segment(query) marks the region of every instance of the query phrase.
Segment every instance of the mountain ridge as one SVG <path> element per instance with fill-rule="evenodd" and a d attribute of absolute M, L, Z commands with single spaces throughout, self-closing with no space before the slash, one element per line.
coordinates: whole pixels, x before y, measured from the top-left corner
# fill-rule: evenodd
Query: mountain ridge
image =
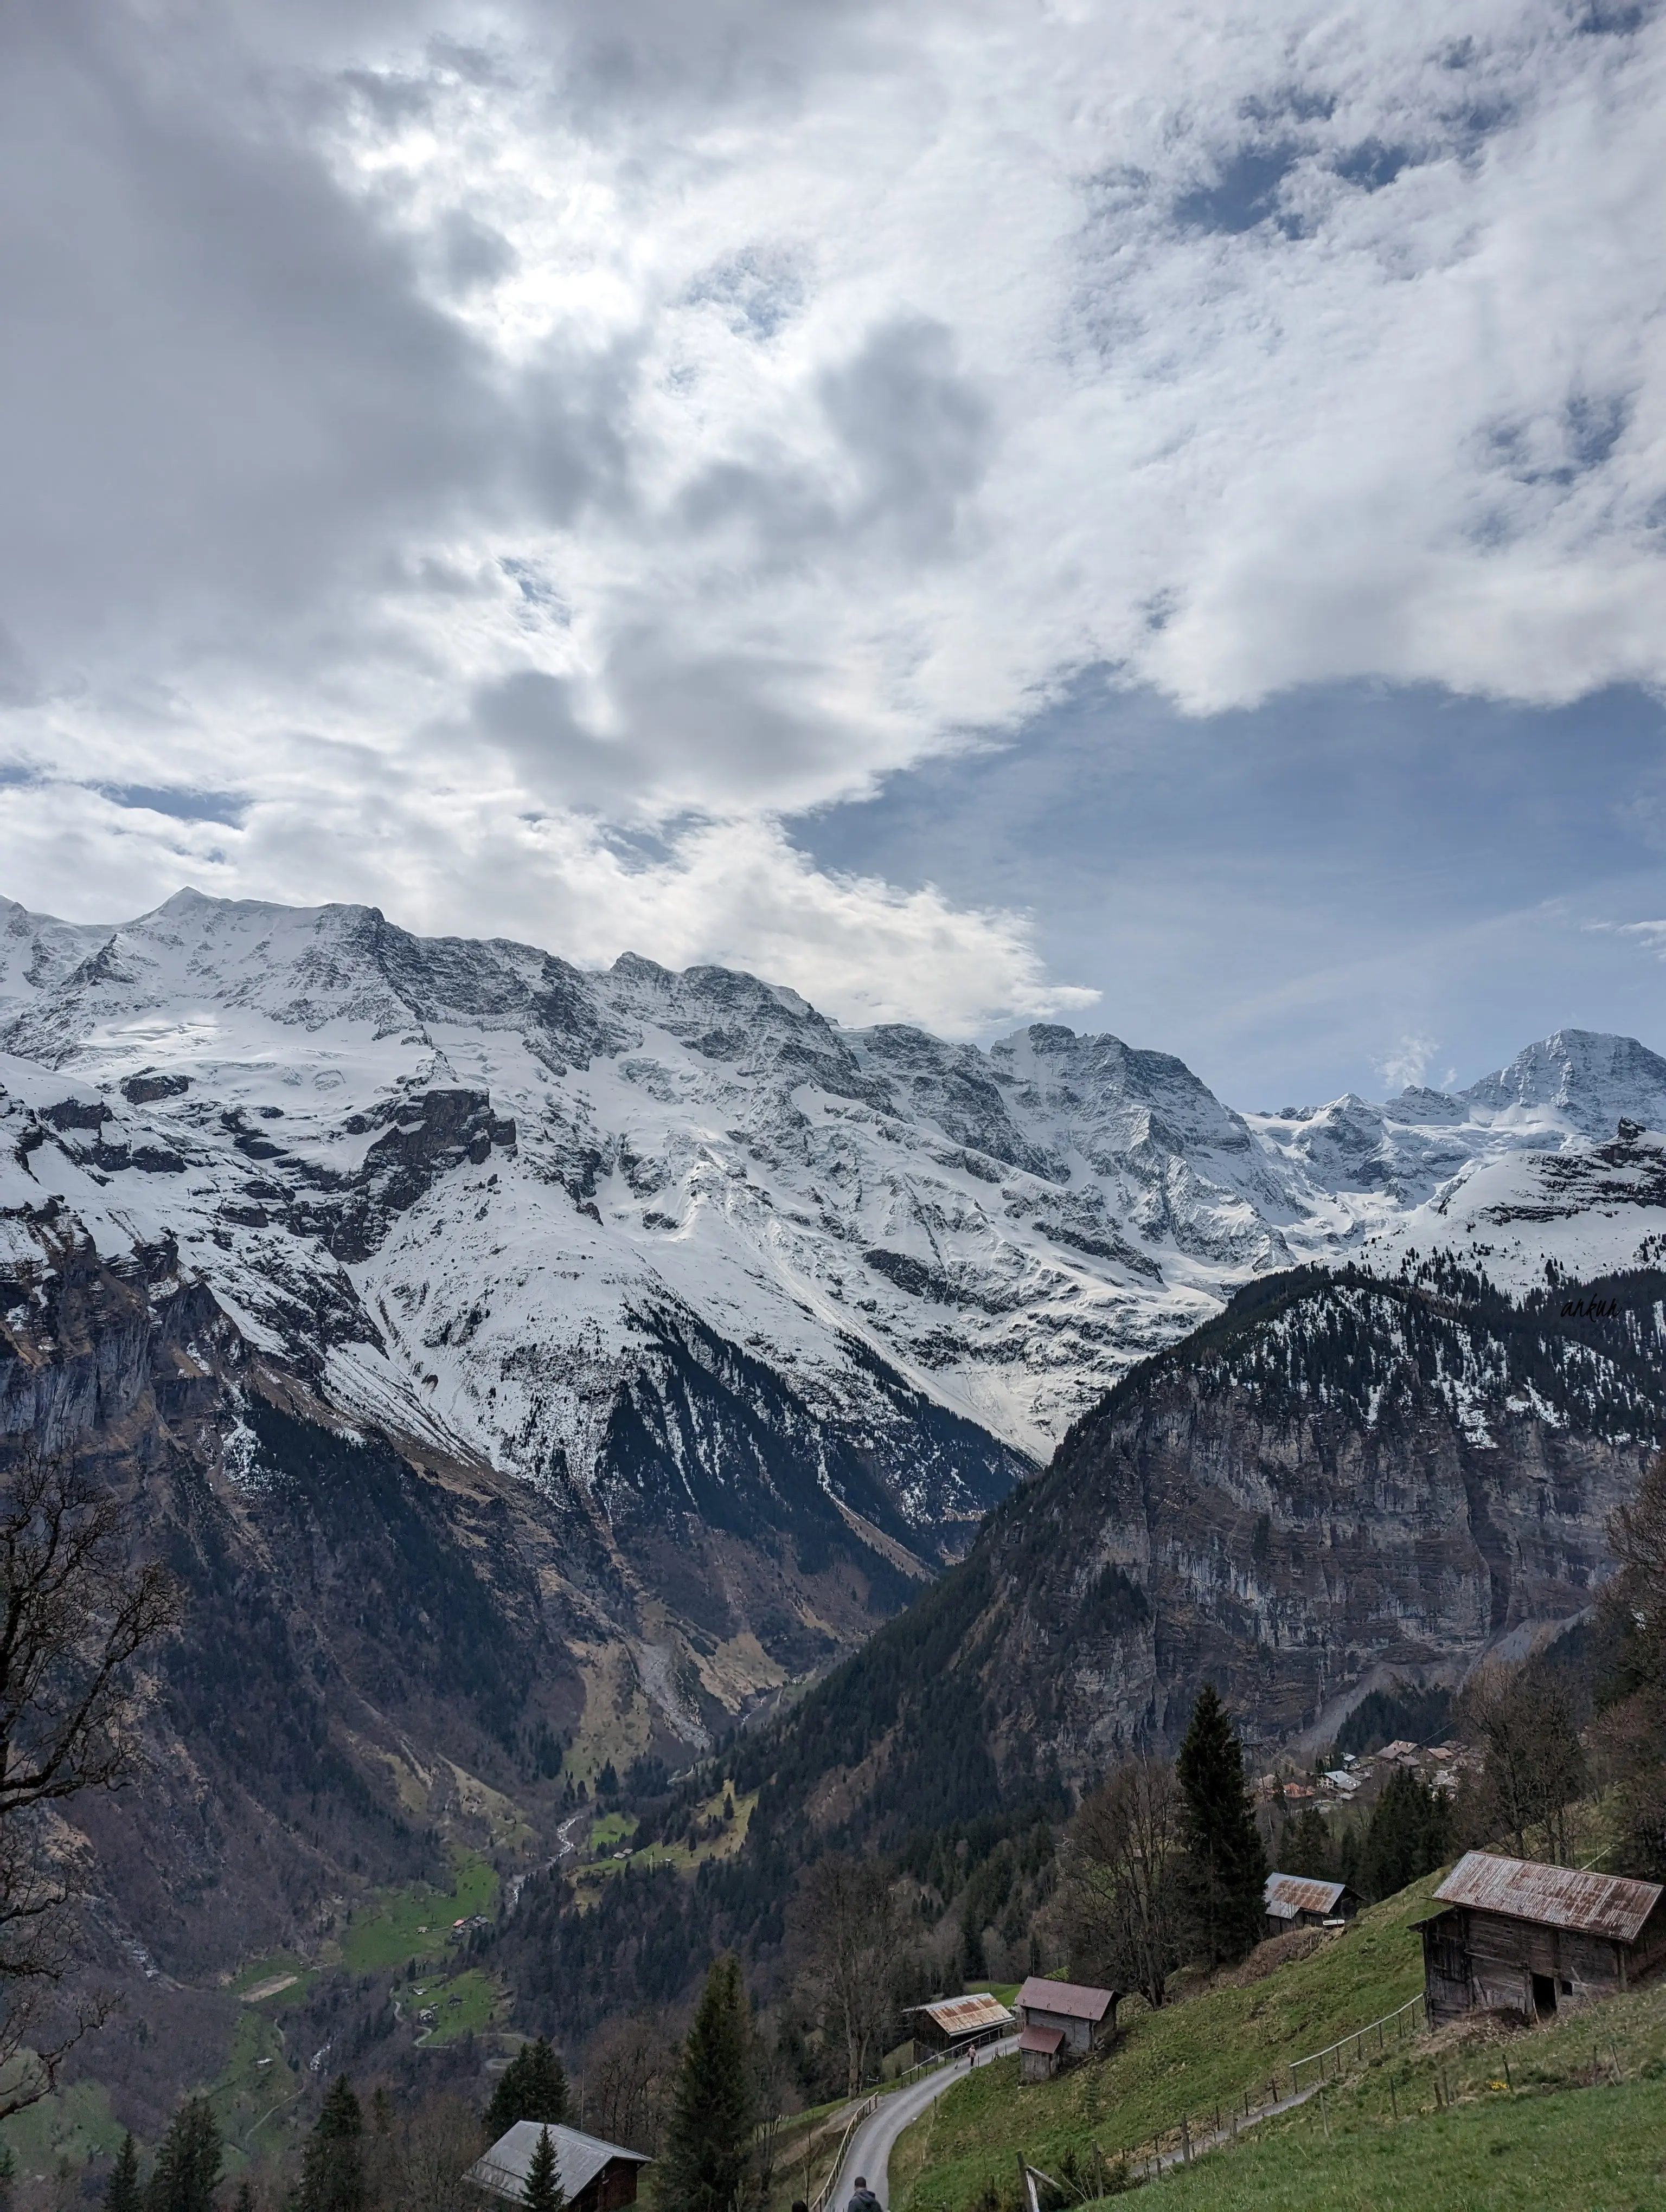
<path fill-rule="evenodd" d="M 243 1346 L 242 1382 L 329 1429 L 386 1436 L 405 1456 L 522 1484 L 613 1563 L 616 1637 L 643 1655 L 625 1692 L 598 1662 L 587 1694 L 596 1714 L 625 1697 L 629 1723 L 596 1722 L 596 1754 L 699 1747 L 712 1723 L 837 1656 L 970 1544 L 982 1518 L 1134 1364 L 1208 1321 L 1248 1280 L 1291 1264 L 1397 1266 L 1408 1254 L 1444 1249 L 1516 1285 L 1648 1261 L 1666 1247 L 1666 1182 L 1657 1151 L 1601 1141 L 1627 1115 L 1666 1121 L 1666 1062 L 1633 1041 L 1563 1030 L 1464 1092 L 1239 1114 L 1172 1055 L 1038 1023 L 982 1048 L 898 1024 L 842 1030 L 790 990 L 720 967 L 673 973 L 632 953 L 597 975 L 514 940 L 416 938 L 372 908 L 220 902 L 187 890 L 133 922 L 95 929 L 0 906 L 0 1276 L 12 1285 L 13 1345 L 24 1365 L 52 1358 L 27 1327 L 30 1303 L 77 1238 L 112 1266 L 162 1252 L 178 1279 L 204 1285 Z M 245 1445 L 229 1410 L 206 1475 L 234 1485 Z"/>

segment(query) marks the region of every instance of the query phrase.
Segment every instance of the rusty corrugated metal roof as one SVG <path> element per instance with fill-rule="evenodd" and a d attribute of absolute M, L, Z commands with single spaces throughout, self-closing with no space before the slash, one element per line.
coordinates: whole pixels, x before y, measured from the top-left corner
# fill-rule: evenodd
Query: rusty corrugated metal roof
<path fill-rule="evenodd" d="M 1049 2055 L 1056 2053 L 1064 2042 L 1064 2030 L 1058 2028 L 1037 2027 L 1025 2027 L 1020 2037 L 1018 2047 L 1021 2051 L 1030 2051 Z"/>
<path fill-rule="evenodd" d="M 936 2000 L 911 2009 L 927 2014 L 945 2033 L 952 2037 L 1012 2025 L 1012 2014 L 997 1998 L 987 1992 L 975 1992 L 957 1997 Z"/>
<path fill-rule="evenodd" d="M 1096 2021 L 1102 2020 L 1116 2001 L 1116 1994 L 1110 1990 L 1032 1976 L 1025 1982 L 1017 1999 L 1018 2008 Z"/>
<path fill-rule="evenodd" d="M 1544 1925 L 1575 1929 L 1628 1942 L 1635 1941 L 1663 1893 L 1660 1885 L 1471 1850 L 1433 1893 L 1438 1903 L 1488 1911 Z"/>
<path fill-rule="evenodd" d="M 1304 1911 L 1324 1916 L 1331 1914 L 1345 1893 L 1347 1884 L 1274 1872 L 1268 1876 L 1264 1890 L 1264 1907 L 1271 1916 L 1286 1918 Z"/>

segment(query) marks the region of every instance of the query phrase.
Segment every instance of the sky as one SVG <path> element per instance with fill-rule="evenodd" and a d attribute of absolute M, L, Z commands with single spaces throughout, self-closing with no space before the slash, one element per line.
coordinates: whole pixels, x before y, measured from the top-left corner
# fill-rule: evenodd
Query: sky
<path fill-rule="evenodd" d="M 53 0 L 0 15 L 0 890 L 82 921 L 136 915 L 180 887 L 301 903 L 368 899 L 410 928 L 531 939 L 589 964 L 629 947 L 675 966 L 717 959 L 792 985 L 842 1021 L 908 1020 L 973 1038 L 1048 1018 L 1182 1053 L 1224 1097 L 1259 1106 L 1474 1077 L 1554 1027 L 1620 1028 L 1666 1048 L 1666 11 L 1618 0 L 1262 2 L 708 0 Z"/>

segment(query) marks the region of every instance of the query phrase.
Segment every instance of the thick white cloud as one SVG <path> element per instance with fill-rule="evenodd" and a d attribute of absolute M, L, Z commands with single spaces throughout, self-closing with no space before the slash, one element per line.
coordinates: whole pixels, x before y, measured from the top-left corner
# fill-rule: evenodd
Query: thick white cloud
<path fill-rule="evenodd" d="M 541 935 L 569 951 L 744 960 L 850 1016 L 878 1006 L 961 1028 L 988 1012 L 1056 1009 L 1022 922 L 816 873 L 781 842 L 775 817 L 864 793 L 921 754 L 1015 728 L 1075 670 L 1106 662 L 1201 713 L 1318 680 L 1373 676 L 1543 702 L 1666 675 L 1660 556 L 1666 524 L 1666 204 L 1658 158 L 1666 24 L 1652 9 L 1560 0 L 1079 5 L 589 5 L 63 0 L 1 26 L 0 699 L 3 699 L 13 890 L 77 915 L 149 903 L 180 878 L 276 896 L 374 896 L 404 921 Z M 125 804 L 134 789 L 229 795 L 219 824 Z"/>

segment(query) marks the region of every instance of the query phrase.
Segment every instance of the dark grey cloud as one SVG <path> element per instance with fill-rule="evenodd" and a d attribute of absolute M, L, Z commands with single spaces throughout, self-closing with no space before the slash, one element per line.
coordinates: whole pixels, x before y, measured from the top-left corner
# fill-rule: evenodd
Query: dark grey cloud
<path fill-rule="evenodd" d="M 859 470 L 862 493 L 853 519 L 858 527 L 880 527 L 910 556 L 926 556 L 943 551 L 952 538 L 963 503 L 978 485 L 991 455 L 994 436 L 993 412 L 975 384 L 958 367 L 952 332 L 924 317 L 902 317 L 875 330 L 855 357 L 823 379 L 823 404 Z"/>
<path fill-rule="evenodd" d="M 338 184 L 246 55 L 216 57 L 218 100 L 152 48 L 129 9 L 66 0 L 51 9 L 7 10 L 0 33 L 0 291 L 7 301 L 7 340 L 0 353 L 0 605 L 23 653 L 50 659 L 76 639 L 183 617 L 211 647 L 218 622 L 276 626 L 343 589 L 365 559 L 402 528 L 441 526 L 457 511 L 572 517 L 611 449 L 593 413 L 612 402 L 606 363 L 569 379 L 550 363 L 506 390 L 502 371 L 464 328 L 423 297 L 416 253 Z M 455 280 L 478 282 L 508 249 L 459 214 L 439 238 Z"/>

